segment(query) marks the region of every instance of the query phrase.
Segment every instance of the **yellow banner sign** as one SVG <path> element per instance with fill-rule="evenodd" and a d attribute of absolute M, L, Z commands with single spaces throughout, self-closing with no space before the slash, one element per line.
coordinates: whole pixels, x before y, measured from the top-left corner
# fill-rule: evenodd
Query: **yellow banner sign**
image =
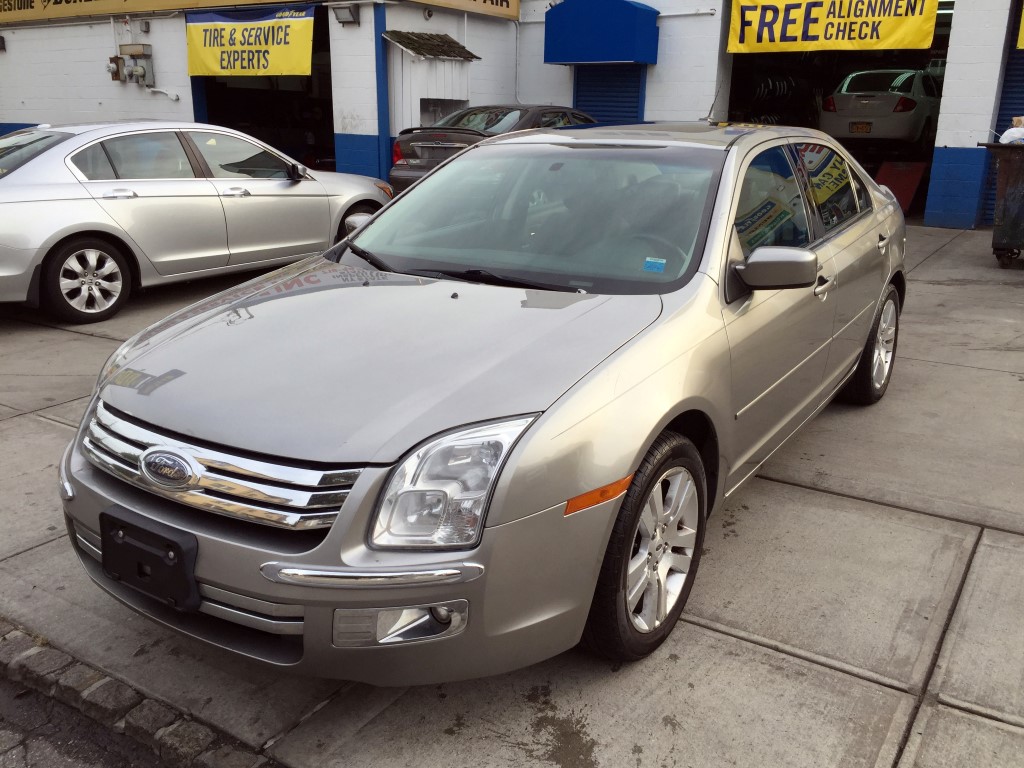
<path fill-rule="evenodd" d="M 748 53 L 829 50 L 925 49 L 931 46 L 936 23 L 937 0 L 805 0 L 798 2 L 783 0 L 733 0 L 728 49 L 731 53 Z"/>
<path fill-rule="evenodd" d="M 117 15 L 122 17 L 126 15 L 160 11 L 208 8 L 229 5 L 234 6 L 267 4 L 266 0 L 232 0 L 228 3 L 223 0 L 0 0 L 0 25 L 11 23 L 50 20 L 90 16 Z"/>
<path fill-rule="evenodd" d="M 412 0 L 420 4 L 494 16 L 518 21 L 520 16 L 520 0 Z"/>
<path fill-rule="evenodd" d="M 1017 44 L 1017 49 L 1024 49 L 1024 18 L 1022 18 L 1020 22 Z"/>
<path fill-rule="evenodd" d="M 277 75 L 311 75 L 312 43 L 314 19 L 312 7 L 277 7 L 270 10 L 256 10 L 225 13 L 188 13 L 186 30 L 189 75 L 242 76 Z"/>

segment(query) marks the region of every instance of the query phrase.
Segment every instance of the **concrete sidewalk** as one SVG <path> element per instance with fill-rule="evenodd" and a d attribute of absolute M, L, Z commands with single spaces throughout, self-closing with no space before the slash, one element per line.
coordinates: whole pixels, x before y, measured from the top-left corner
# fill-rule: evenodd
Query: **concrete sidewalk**
<path fill-rule="evenodd" d="M 0 614 L 116 680 L 292 768 L 336 766 L 773 766 L 1024 766 L 1024 296 L 1024 270 L 998 270 L 987 233 L 911 228 L 908 251 L 910 287 L 892 384 L 883 402 L 868 409 L 833 404 L 779 452 L 709 525 L 701 571 L 683 623 L 653 658 L 613 669 L 579 650 L 501 677 L 442 686 L 390 689 L 293 677 L 190 641 L 141 618 L 103 594 L 88 580 L 65 538 L 54 467 L 74 431 L 103 359 L 141 326 L 227 284 L 212 282 L 148 292 L 114 320 L 93 326 L 62 329 L 20 309 L 0 312 L 0 439 L 5 447 L 0 492 Z"/>

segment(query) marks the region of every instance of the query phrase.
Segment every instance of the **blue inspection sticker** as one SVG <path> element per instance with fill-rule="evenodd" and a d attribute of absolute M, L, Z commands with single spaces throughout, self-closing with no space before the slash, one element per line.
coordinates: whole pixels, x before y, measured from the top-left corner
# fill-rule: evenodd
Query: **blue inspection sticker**
<path fill-rule="evenodd" d="M 667 261 L 668 260 L 650 257 L 645 258 L 643 270 L 647 272 L 654 272 L 661 273 L 665 271 Z"/>

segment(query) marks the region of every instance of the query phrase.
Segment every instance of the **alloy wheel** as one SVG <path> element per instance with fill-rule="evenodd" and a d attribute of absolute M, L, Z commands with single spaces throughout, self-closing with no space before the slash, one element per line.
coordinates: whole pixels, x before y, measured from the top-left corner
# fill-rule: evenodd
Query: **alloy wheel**
<path fill-rule="evenodd" d="M 123 275 L 116 261 L 108 254 L 97 249 L 87 248 L 72 253 L 62 264 L 59 275 L 59 289 L 67 303 L 79 311 L 92 314 L 106 310 L 118 300 L 123 288 Z"/>
<path fill-rule="evenodd" d="M 880 315 L 873 355 L 871 374 L 872 384 L 877 389 L 881 389 L 887 381 L 892 365 L 896 342 L 898 317 L 895 302 L 890 298 L 885 304 Z"/>
<path fill-rule="evenodd" d="M 672 467 L 667 470 L 653 487 L 642 508 L 633 537 L 631 554 L 626 575 L 626 611 L 634 627 L 641 633 L 651 632 L 662 624 L 680 598 L 690 569 L 696 543 L 700 516 L 698 492 L 694 479 L 683 467 Z"/>

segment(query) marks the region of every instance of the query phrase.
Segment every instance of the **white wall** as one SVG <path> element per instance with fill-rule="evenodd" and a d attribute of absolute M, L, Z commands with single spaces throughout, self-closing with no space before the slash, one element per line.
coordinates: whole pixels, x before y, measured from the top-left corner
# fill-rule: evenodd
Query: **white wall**
<path fill-rule="evenodd" d="M 372 5 L 363 5 L 361 9 L 361 25 L 342 25 L 334 20 L 333 15 L 328 15 L 330 33 L 331 73 L 333 97 L 334 131 L 338 134 L 376 135 L 378 130 L 376 83 L 374 18 Z"/>
<path fill-rule="evenodd" d="M 425 59 L 409 55 L 387 42 L 391 101 L 391 131 L 394 136 L 404 128 L 420 125 L 420 99 L 430 98 L 465 100 L 471 105 L 515 102 L 515 24 L 510 21 L 434 8 L 430 20 L 425 17 L 423 5 L 387 5 L 387 30 L 447 34 L 480 57 L 480 61 L 462 62 Z"/>
<path fill-rule="evenodd" d="M 729 93 L 731 65 L 730 58 L 722 54 L 723 17 L 728 16 L 725 0 L 644 0 L 646 4 L 659 10 L 659 46 L 658 63 L 648 68 L 645 120 L 700 120 L 715 112 L 714 105 L 719 104 L 718 116 L 725 120 Z"/>
<path fill-rule="evenodd" d="M 525 103 L 553 104 L 571 106 L 573 93 L 573 67 L 564 65 L 544 64 L 544 15 L 551 0 L 523 0 L 521 4 L 521 19 L 519 33 L 519 60 L 518 95 L 520 100 Z"/>
<path fill-rule="evenodd" d="M 977 143 L 996 140 L 989 131 L 993 129 L 1000 133 L 1010 126 L 994 126 L 998 114 L 1006 45 L 1016 45 L 1007 35 L 1017 28 L 1012 14 L 1013 0 L 960 0 L 955 7 L 945 74 L 942 102 L 936 141 L 936 147 L 975 147 Z"/>
<path fill-rule="evenodd" d="M 122 19 L 113 24 L 108 20 L 79 24 L 8 28 L 3 30 L 7 51 L 0 56 L 0 121 L 7 123 L 53 123 L 142 118 L 193 120 L 193 108 L 190 82 L 187 72 L 185 22 L 183 13 L 172 17 L 150 19 L 150 33 L 139 32 L 139 20 L 133 17 L 127 26 Z M 109 57 L 117 53 L 117 44 L 129 42 L 145 43 L 153 47 L 155 87 L 179 96 L 179 101 L 173 101 L 165 95 L 147 92 L 142 85 L 112 81 L 105 68 Z"/>

